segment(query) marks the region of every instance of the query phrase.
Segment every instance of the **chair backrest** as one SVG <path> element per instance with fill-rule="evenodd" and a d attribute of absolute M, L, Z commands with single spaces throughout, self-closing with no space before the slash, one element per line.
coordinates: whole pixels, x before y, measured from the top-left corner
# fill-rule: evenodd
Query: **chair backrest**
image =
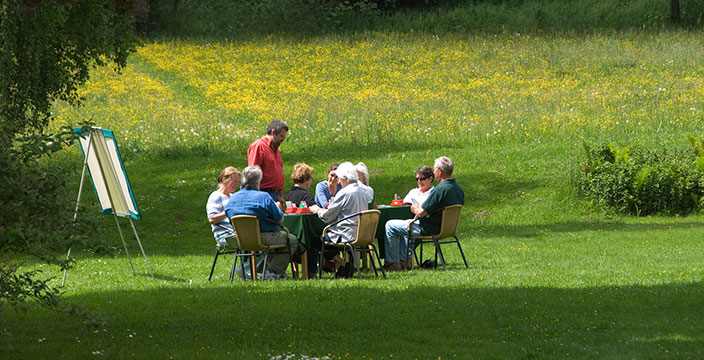
<path fill-rule="evenodd" d="M 461 213 L 462 205 L 458 204 L 448 206 L 443 210 L 440 233 L 437 237 L 438 240 L 457 235 L 456 234 L 457 230 Z"/>
<path fill-rule="evenodd" d="M 265 249 L 261 241 L 261 237 L 259 225 L 259 221 L 256 216 L 250 215 L 237 215 L 229 219 L 234 228 L 237 235 L 237 241 L 239 245 L 239 249 L 249 251 L 261 251 Z"/>
<path fill-rule="evenodd" d="M 368 210 L 362 211 L 359 220 L 356 238 L 354 242 L 355 246 L 362 246 L 366 247 L 374 241 L 380 215 L 381 212 L 378 210 L 372 209 L 374 210 Z"/>

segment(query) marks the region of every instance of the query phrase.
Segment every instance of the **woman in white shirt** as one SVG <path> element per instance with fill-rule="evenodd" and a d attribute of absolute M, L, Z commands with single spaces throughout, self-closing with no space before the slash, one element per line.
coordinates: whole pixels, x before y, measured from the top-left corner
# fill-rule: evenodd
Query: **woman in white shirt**
<path fill-rule="evenodd" d="M 367 196 L 368 203 L 371 207 L 374 202 L 374 191 L 369 185 L 369 174 L 367 166 L 363 162 L 359 162 L 355 167 L 358 177 L 358 182 L 357 180 L 358 185 Z"/>
<path fill-rule="evenodd" d="M 421 206 L 428 197 L 433 188 L 432 183 L 434 176 L 432 169 L 428 165 L 423 165 L 417 170 L 415 174 L 418 186 L 417 188 L 411 189 L 404 199 L 404 203 L 413 206 Z"/>
<path fill-rule="evenodd" d="M 228 245 L 226 238 L 233 236 L 233 229 L 225 213 L 224 208 L 230 197 L 230 194 L 235 192 L 238 188 L 241 174 L 235 167 L 226 167 L 218 177 L 218 188 L 210 194 L 206 206 L 208 220 L 211 225 L 214 236 L 219 245 L 223 247 Z M 236 242 L 230 245 L 237 246 Z"/>

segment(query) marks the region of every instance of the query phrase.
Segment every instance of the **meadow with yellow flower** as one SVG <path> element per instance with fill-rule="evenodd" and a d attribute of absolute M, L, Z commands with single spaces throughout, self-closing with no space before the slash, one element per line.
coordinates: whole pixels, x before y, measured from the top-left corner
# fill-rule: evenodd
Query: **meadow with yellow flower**
<path fill-rule="evenodd" d="M 10 323 L 1 324 L 0 357 L 221 358 L 314 359 L 627 358 L 703 358 L 704 326 L 699 315 L 704 304 L 703 216 L 638 218 L 611 214 L 584 201 L 573 189 L 573 176 L 584 155 L 582 143 L 614 142 L 679 147 L 686 143 L 685 136 L 704 132 L 704 38 L 701 31 L 664 30 L 655 32 L 444 34 L 367 31 L 353 34 L 306 37 L 267 36 L 245 40 L 150 39 L 141 45 L 121 73 L 97 68 L 80 92 L 85 104 L 77 109 L 57 103 L 55 125 L 74 125 L 86 119 L 115 132 L 144 220 L 137 225 L 156 276 L 152 281 L 142 263 L 136 263 L 138 276 L 132 276 L 121 250 L 115 257 L 79 250 L 65 290 L 66 298 L 98 311 L 105 322 L 92 329 L 60 314 L 39 311 L 11 315 Z M 454 158 L 455 176 L 467 194 L 458 233 L 470 265 L 466 270 L 456 250 L 447 248 L 448 271 L 419 270 L 390 274 L 386 281 L 366 272 L 363 279 L 266 282 L 227 281 L 231 259 L 220 260 L 211 283 L 207 281 L 214 245 L 203 207 L 219 171 L 226 166 L 246 167 L 246 150 L 274 118 L 286 121 L 291 130 L 282 148 L 285 174 L 300 160 L 314 166 L 318 182 L 331 162 L 364 161 L 372 172 L 370 184 L 376 191 L 377 204 L 386 204 L 415 186 L 414 170 L 442 155 Z M 98 236 L 120 245 L 112 220 L 98 216 L 88 187 L 79 213 L 96 227 Z M 53 159 L 82 165 L 79 150 L 74 147 Z M 53 271 L 42 264 L 26 266 Z"/>

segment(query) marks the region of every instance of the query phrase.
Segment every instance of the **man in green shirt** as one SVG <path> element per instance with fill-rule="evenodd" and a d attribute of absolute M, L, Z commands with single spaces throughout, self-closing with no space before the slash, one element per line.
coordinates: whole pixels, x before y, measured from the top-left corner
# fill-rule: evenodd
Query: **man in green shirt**
<path fill-rule="evenodd" d="M 409 269 L 411 264 L 405 264 L 406 255 L 412 255 L 413 250 L 408 247 L 408 224 L 417 219 L 413 224 L 410 231 L 412 235 L 429 235 L 439 233 L 442 219 L 441 209 L 448 206 L 458 204 L 464 204 L 464 191 L 451 176 L 454 169 L 454 164 L 450 158 L 446 157 L 435 158 L 433 172 L 438 183 L 424 202 L 420 206 L 412 205 L 411 210 L 415 215 L 414 220 L 389 220 L 385 227 L 386 234 L 385 247 L 386 268 L 391 271 L 403 270 L 407 265 Z"/>

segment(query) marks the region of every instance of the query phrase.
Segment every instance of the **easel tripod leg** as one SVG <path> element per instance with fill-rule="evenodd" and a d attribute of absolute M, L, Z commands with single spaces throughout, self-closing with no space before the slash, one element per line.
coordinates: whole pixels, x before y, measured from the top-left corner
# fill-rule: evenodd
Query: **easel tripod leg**
<path fill-rule="evenodd" d="M 133 273 L 136 277 L 136 273 L 134 269 L 130 254 L 129 253 L 127 245 L 124 239 L 123 232 L 122 234 L 121 228 L 117 219 L 117 215 L 115 213 L 114 216 L 119 233 L 125 250 L 129 260 L 129 262 Z"/>
<path fill-rule="evenodd" d="M 143 248 L 143 247 L 137 233 L 132 220 L 133 219 L 129 218 L 130 223 L 138 243 L 149 270 L 152 277 L 154 280 L 154 276 L 148 260 Z"/>

